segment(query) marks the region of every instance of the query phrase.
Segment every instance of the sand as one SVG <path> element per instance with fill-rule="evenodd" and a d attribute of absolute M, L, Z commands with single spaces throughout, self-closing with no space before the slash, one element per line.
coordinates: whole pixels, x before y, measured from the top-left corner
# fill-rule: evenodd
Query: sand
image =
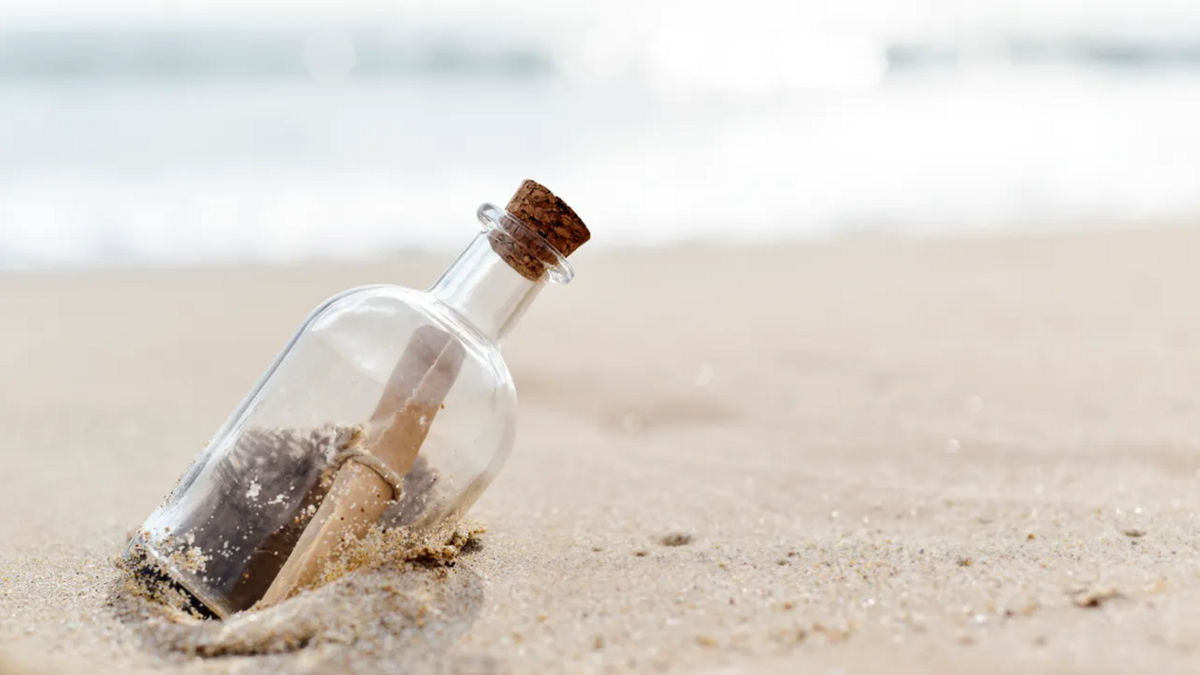
<path fill-rule="evenodd" d="M 371 281 L 427 285 L 449 259 L 434 255 L 371 266 L 10 274 L 0 277 L 0 425 L 4 430 L 0 498 L 0 673 L 77 672 L 256 673 L 260 672 L 685 673 L 1044 673 L 1195 672 L 1200 666 L 1200 273 L 1200 230 L 1185 228 L 1046 236 L 913 240 L 869 237 L 758 249 L 580 253 L 576 283 L 547 291 L 505 346 L 521 395 L 521 432 L 508 466 L 471 514 L 489 531 L 451 567 L 359 570 L 296 613 L 320 616 L 364 599 L 382 603 L 337 638 L 279 653 L 209 658 L 164 649 L 107 603 L 120 576 L 112 563 L 130 532 L 150 512 L 312 306 L 332 292 Z"/>

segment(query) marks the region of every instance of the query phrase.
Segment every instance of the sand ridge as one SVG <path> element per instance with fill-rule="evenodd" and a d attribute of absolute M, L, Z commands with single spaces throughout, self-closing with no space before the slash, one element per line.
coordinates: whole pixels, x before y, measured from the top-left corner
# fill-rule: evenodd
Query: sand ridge
<path fill-rule="evenodd" d="M 186 662 L 188 657 L 216 658 L 239 657 L 256 661 L 267 656 L 267 663 L 258 665 L 296 672 L 357 672 L 350 662 L 358 662 L 371 672 L 382 662 L 397 664 L 432 659 L 446 649 L 453 635 L 468 628 L 471 614 L 481 601 L 481 593 L 470 572 L 454 570 L 460 553 L 480 550 L 483 527 L 470 523 L 447 530 L 416 535 L 403 529 L 385 530 L 375 527 L 362 539 L 346 543 L 322 576 L 321 584 L 273 606 L 238 613 L 221 622 L 199 618 L 177 591 L 161 585 L 124 560 L 107 602 L 116 618 L 134 630 L 141 649 L 149 650 L 168 662 Z M 441 642 L 428 639 L 430 632 L 446 638 Z M 437 629 L 425 630 L 428 623 Z"/>

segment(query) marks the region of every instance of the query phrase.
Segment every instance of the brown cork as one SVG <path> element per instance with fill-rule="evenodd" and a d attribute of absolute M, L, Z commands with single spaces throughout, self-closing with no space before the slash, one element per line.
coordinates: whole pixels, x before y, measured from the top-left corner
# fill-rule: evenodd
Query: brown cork
<path fill-rule="evenodd" d="M 562 257 L 568 256 L 590 239 L 589 230 L 573 209 L 544 186 L 532 180 L 525 180 L 510 200 L 506 208 L 507 212 L 525 225 L 527 229 L 516 227 L 504 227 L 507 237 L 493 231 L 489 238 L 495 251 L 523 276 L 532 280 L 540 280 L 547 268 L 558 264 L 555 256 L 545 248 L 547 244 Z"/>

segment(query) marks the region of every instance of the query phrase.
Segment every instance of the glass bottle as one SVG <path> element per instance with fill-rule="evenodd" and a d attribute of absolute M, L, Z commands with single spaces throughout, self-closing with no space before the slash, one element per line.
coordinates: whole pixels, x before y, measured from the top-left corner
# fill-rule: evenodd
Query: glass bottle
<path fill-rule="evenodd" d="M 258 604 L 274 604 L 312 582 L 342 540 L 363 535 L 372 525 L 426 529 L 454 523 L 472 505 L 502 467 L 515 438 L 516 392 L 499 346 L 548 281 L 568 283 L 574 274 L 565 257 L 590 238 L 586 226 L 565 203 L 534 181 L 525 181 L 504 210 L 486 203 L 477 212 L 484 229 L 427 292 L 383 284 L 354 289 L 331 298 L 311 313 L 260 381 L 219 430 L 164 503 L 146 521 L 126 550 L 127 559 L 149 564 L 155 576 L 187 591 L 197 608 L 221 618 Z"/>

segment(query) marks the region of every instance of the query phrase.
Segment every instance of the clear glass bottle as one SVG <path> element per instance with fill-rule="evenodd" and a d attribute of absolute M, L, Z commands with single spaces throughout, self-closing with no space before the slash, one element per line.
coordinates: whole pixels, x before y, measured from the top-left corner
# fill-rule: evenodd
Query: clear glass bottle
<path fill-rule="evenodd" d="M 156 575 L 181 587 L 207 611 L 221 618 L 255 605 L 276 603 L 312 581 L 339 543 L 377 524 L 423 529 L 454 523 L 476 500 L 502 467 L 515 439 L 516 393 L 499 345 L 548 281 L 568 283 L 574 274 L 565 257 L 588 239 L 588 230 L 569 207 L 539 184 L 526 180 L 505 210 L 485 203 L 477 212 L 484 229 L 431 288 L 425 293 L 388 284 L 354 289 L 329 299 L 307 318 L 285 349 L 130 543 L 127 557 L 153 566 Z"/>

